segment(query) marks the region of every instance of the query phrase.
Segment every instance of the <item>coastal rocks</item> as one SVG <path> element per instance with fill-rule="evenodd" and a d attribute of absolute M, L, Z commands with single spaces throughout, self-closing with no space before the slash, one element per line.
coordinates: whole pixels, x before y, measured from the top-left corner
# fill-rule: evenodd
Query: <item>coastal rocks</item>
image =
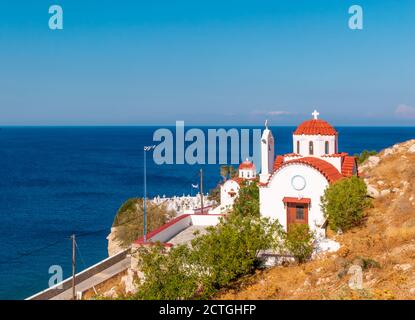
<path fill-rule="evenodd" d="M 409 146 L 408 152 L 413 153 L 415 153 L 415 144 L 413 144 L 410 148 Z"/>
<path fill-rule="evenodd" d="M 111 230 L 110 234 L 107 236 L 108 244 L 108 255 L 111 256 L 115 255 L 116 254 L 124 249 L 121 244 L 121 242 L 117 240 L 116 233 L 117 227 L 112 227 Z"/>
<path fill-rule="evenodd" d="M 412 269 L 412 265 L 408 263 L 404 264 L 398 264 L 393 267 L 394 270 L 397 271 L 402 271 L 404 272 L 409 270 Z"/>
<path fill-rule="evenodd" d="M 375 166 L 379 164 L 380 160 L 380 157 L 376 156 L 370 156 L 367 161 L 367 163 L 370 168 Z"/>
<path fill-rule="evenodd" d="M 387 196 L 391 193 L 390 190 L 386 189 L 384 191 L 383 189 L 380 193 L 380 196 L 383 197 Z"/>
<path fill-rule="evenodd" d="M 383 156 L 387 156 L 392 154 L 394 153 L 394 149 L 392 148 L 388 148 L 383 151 Z"/>
<path fill-rule="evenodd" d="M 339 250 L 341 245 L 337 242 L 331 239 L 325 238 L 321 238 L 323 239 L 317 239 L 314 244 L 314 248 L 313 257 L 320 254 L 324 253 L 335 252 Z"/>
<path fill-rule="evenodd" d="M 380 196 L 380 194 L 378 190 L 372 185 L 368 184 L 370 185 L 367 185 L 367 191 L 368 195 L 374 198 L 376 198 Z"/>
<path fill-rule="evenodd" d="M 118 296 L 118 294 L 115 287 L 113 287 L 108 291 L 103 294 L 103 296 L 106 298 L 117 298 Z"/>
<path fill-rule="evenodd" d="M 127 294 L 134 294 L 137 292 L 137 288 L 135 278 L 135 273 L 133 270 L 129 269 L 128 269 L 127 274 L 121 278 L 121 282 L 124 286 L 126 295 Z"/>

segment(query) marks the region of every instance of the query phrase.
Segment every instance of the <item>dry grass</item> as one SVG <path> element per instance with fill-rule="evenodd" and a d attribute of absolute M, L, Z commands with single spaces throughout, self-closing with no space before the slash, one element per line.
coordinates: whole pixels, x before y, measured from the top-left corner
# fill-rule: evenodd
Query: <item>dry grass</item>
<path fill-rule="evenodd" d="M 125 272 L 120 273 L 113 277 L 98 285 L 84 293 L 83 298 L 84 300 L 88 300 L 93 299 L 97 296 L 102 296 L 113 288 L 115 288 L 116 291 L 118 295 L 123 295 L 124 293 L 124 288 L 121 281 L 121 278 L 127 274 L 127 271 L 123 271 Z"/>

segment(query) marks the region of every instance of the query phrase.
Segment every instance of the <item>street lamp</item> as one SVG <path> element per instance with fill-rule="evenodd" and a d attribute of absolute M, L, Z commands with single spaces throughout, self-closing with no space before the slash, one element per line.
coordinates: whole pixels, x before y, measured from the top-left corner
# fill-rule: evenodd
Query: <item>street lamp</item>
<path fill-rule="evenodd" d="M 146 165 L 146 155 L 147 151 L 151 151 L 152 150 L 157 146 L 153 145 L 151 146 L 144 146 L 143 150 L 144 152 L 144 202 L 143 207 L 144 211 L 143 216 L 143 225 L 144 231 L 143 236 L 144 244 L 147 240 L 147 209 L 146 203 L 147 195 L 147 183 L 146 170 L 147 172 Z"/>

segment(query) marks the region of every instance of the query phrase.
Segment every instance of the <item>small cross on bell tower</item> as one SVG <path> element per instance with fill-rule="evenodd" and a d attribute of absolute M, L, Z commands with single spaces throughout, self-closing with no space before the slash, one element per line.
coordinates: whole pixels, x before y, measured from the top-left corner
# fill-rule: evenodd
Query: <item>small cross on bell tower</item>
<path fill-rule="evenodd" d="M 319 115 L 321 114 L 316 110 L 314 110 L 314 113 L 313 111 L 312 115 L 315 121 L 316 120 L 317 120 Z"/>

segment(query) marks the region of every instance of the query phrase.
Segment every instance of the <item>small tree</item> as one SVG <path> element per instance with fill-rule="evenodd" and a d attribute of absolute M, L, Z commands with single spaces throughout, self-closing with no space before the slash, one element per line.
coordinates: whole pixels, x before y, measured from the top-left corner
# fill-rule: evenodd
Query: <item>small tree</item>
<path fill-rule="evenodd" d="M 144 203 L 143 198 L 132 198 L 125 201 L 116 214 L 112 227 L 116 227 L 116 231 L 115 233 L 116 237 L 124 247 L 131 245 L 132 242 L 143 235 L 144 224 L 143 219 L 143 214 L 144 210 L 143 205 Z M 157 205 L 147 200 L 147 233 L 165 224 L 169 219 L 175 215 L 174 211 L 169 211 L 165 205 Z"/>
<path fill-rule="evenodd" d="M 220 203 L 221 191 L 221 187 L 219 183 L 216 187 L 210 190 L 209 191 L 208 195 L 208 199 L 217 202 L 215 203 Z"/>
<path fill-rule="evenodd" d="M 213 291 L 227 285 L 238 277 L 252 272 L 259 264 L 258 255 L 261 250 L 273 249 L 280 245 L 278 241 L 283 233 L 282 228 L 277 222 L 270 222 L 269 219 L 257 217 L 244 217 L 231 214 L 226 221 L 221 222 L 217 227 L 210 228 L 207 234 L 193 240 L 191 245 L 193 246 L 191 263 L 199 272 L 202 277 L 205 290 L 211 294 Z"/>
<path fill-rule="evenodd" d="M 228 168 L 229 172 L 229 177 L 232 178 L 236 177 L 236 176 L 238 172 L 238 170 L 236 170 L 234 166 L 230 165 Z"/>
<path fill-rule="evenodd" d="M 172 248 L 168 253 L 165 248 L 159 244 L 148 247 L 140 247 L 138 253 L 140 270 L 144 273 L 145 277 L 138 286 L 138 291 L 134 298 L 148 300 L 180 300 L 193 298 L 198 289 L 198 276 L 188 264 L 190 249 L 188 246 L 182 245 Z"/>
<path fill-rule="evenodd" d="M 286 235 L 285 244 L 286 249 L 293 255 L 297 262 L 302 263 L 309 259 L 313 251 L 313 245 L 314 235 L 309 228 L 308 224 L 293 224 L 289 226 L 289 231 Z"/>
<path fill-rule="evenodd" d="M 226 181 L 228 177 L 229 173 L 229 167 L 226 165 L 222 165 L 220 168 L 220 174 L 223 179 L 223 181 Z"/>
<path fill-rule="evenodd" d="M 259 189 L 257 184 L 254 180 L 253 182 L 243 182 L 239 191 L 239 194 L 234 203 L 233 208 L 233 213 L 244 217 L 251 216 L 259 216 L 260 214 L 259 193 Z"/>
<path fill-rule="evenodd" d="M 377 151 L 373 150 L 369 151 L 367 150 L 363 150 L 359 155 L 358 153 L 354 155 L 356 159 L 358 164 L 361 164 L 369 158 L 369 157 L 377 154 Z"/>
<path fill-rule="evenodd" d="M 132 298 L 141 299 L 185 299 L 208 298 L 218 290 L 239 277 L 251 273 L 259 264 L 259 251 L 269 249 L 278 249 L 281 244 L 280 240 L 284 233 L 281 226 L 276 222 L 270 222 L 268 218 L 250 217 L 244 217 L 232 215 L 215 227 L 209 228 L 206 234 L 192 240 L 192 246 L 183 245 L 175 247 L 168 251 L 160 245 L 140 248 L 138 254 L 139 268 L 145 276 L 138 287 L 138 293 Z"/>
<path fill-rule="evenodd" d="M 329 227 L 334 231 L 345 231 L 361 223 L 361 222 L 364 217 L 364 210 L 371 206 L 371 200 L 367 195 L 367 187 L 364 181 L 360 178 L 353 176 L 353 177 L 341 179 L 327 188 L 321 200 L 323 213 L 328 220 Z"/>

